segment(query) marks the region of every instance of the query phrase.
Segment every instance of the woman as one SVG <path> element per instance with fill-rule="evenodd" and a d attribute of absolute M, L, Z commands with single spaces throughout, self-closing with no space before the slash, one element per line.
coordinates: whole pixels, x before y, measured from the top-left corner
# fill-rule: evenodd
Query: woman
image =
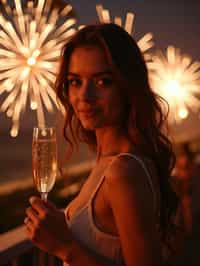
<path fill-rule="evenodd" d="M 38 247 L 60 258 L 71 265 L 104 265 L 153 266 L 162 264 L 162 248 L 168 246 L 168 241 L 172 226 L 172 220 L 176 205 L 168 179 L 174 164 L 174 157 L 169 140 L 161 131 L 166 119 L 161 109 L 161 98 L 154 94 L 149 86 L 147 70 L 143 57 L 137 45 L 130 35 L 120 27 L 114 24 L 88 25 L 71 38 L 64 48 L 61 58 L 61 63 L 56 85 L 57 94 L 66 110 L 66 116 L 64 132 L 65 138 L 72 147 L 74 142 L 84 141 L 97 153 L 96 163 L 88 178 L 77 197 L 70 203 L 64 214 L 49 202 L 45 203 L 38 198 L 31 198 L 31 207 L 27 209 L 25 222 L 29 236 Z"/>

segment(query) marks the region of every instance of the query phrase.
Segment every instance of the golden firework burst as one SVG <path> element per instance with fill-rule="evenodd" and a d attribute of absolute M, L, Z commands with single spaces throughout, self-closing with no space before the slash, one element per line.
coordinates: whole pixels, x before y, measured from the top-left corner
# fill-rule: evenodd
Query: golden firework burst
<path fill-rule="evenodd" d="M 152 58 L 152 62 L 148 65 L 150 72 L 150 81 L 152 88 L 168 102 L 170 107 L 169 118 L 169 123 L 179 122 L 184 119 L 188 116 L 190 110 L 194 112 L 198 112 L 200 108 L 200 62 L 192 62 L 192 58 L 186 55 L 181 55 L 180 49 L 178 49 L 172 46 L 168 46 L 166 53 L 166 57 L 162 52 L 157 52 Z"/>
<path fill-rule="evenodd" d="M 28 98 L 30 103 L 30 108 L 37 113 L 38 126 L 41 127 L 45 125 L 44 105 L 49 112 L 52 112 L 54 105 L 58 107 L 58 105 L 55 94 L 52 88 L 54 83 L 57 70 L 58 60 L 62 46 L 66 43 L 67 39 L 76 31 L 73 27 L 76 21 L 71 15 L 72 5 L 65 5 L 63 8 L 55 7 L 52 0 L 38 0 L 36 5 L 35 1 L 29 0 L 26 5 L 22 5 L 21 0 L 14 0 L 14 7 L 11 7 L 7 0 L 2 0 L 3 5 L 1 6 L 0 19 L 0 95 L 5 96 L 2 105 L 1 103 L 0 111 L 5 112 L 12 120 L 12 127 L 10 133 L 13 137 L 18 135 L 21 114 L 23 113 L 26 107 Z"/>

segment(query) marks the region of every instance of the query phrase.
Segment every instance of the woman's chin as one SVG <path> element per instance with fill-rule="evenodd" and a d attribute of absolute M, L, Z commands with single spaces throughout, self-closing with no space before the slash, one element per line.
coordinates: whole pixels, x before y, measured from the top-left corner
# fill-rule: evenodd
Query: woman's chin
<path fill-rule="evenodd" d="M 96 127 L 95 128 L 95 124 L 90 122 L 91 123 L 85 122 L 83 122 L 82 125 L 84 129 L 90 131 L 94 131 Z"/>
<path fill-rule="evenodd" d="M 84 129 L 89 131 L 93 131 L 101 126 L 97 123 L 92 121 L 82 121 L 81 123 Z"/>

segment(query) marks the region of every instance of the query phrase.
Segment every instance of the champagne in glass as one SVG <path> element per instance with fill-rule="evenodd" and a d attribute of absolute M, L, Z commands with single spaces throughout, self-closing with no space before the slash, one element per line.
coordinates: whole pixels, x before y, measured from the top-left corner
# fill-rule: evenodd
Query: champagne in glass
<path fill-rule="evenodd" d="M 41 197 L 45 202 L 47 199 L 48 193 L 53 187 L 55 183 L 57 172 L 57 152 L 56 133 L 55 128 L 51 127 L 47 128 L 45 127 L 40 128 L 33 128 L 32 155 L 32 164 L 34 184 L 41 195 Z"/>

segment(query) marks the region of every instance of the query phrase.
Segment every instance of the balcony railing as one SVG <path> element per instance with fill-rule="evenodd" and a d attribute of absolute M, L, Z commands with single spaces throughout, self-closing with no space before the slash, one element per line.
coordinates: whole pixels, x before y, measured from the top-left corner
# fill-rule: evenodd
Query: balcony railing
<path fill-rule="evenodd" d="M 0 265 L 21 266 L 21 265 L 38 266 L 52 266 L 61 265 L 61 261 L 60 261 L 56 258 L 45 253 L 34 247 L 30 240 L 27 239 L 25 231 L 25 226 L 21 226 L 0 235 Z"/>

